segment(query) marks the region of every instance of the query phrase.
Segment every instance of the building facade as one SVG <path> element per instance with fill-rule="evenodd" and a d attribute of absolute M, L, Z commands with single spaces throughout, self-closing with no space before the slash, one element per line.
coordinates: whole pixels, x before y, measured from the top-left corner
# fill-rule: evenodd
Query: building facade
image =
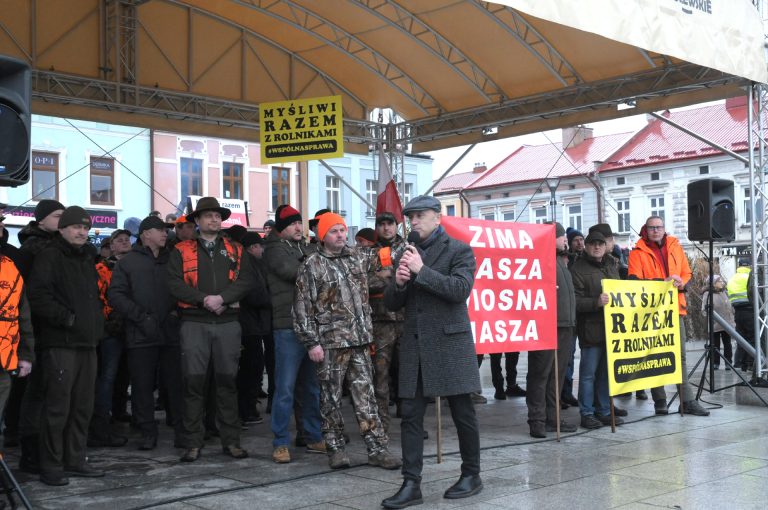
<path fill-rule="evenodd" d="M 94 223 L 92 234 L 104 235 L 121 226 L 126 218 L 134 216 L 143 218 L 151 211 L 150 133 L 148 129 L 128 126 L 98 123 L 38 115 L 33 115 L 31 135 L 31 173 L 29 183 L 15 188 L 0 188 L 0 200 L 8 205 L 5 224 L 11 232 L 10 242 L 16 242 L 15 232 L 33 218 L 34 208 L 41 199 L 55 199 L 67 206 L 78 205 L 90 212 Z"/>

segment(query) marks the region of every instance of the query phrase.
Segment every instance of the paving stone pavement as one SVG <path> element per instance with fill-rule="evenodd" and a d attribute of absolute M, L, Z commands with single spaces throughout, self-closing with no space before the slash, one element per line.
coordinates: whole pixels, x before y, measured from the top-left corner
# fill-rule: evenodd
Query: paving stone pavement
<path fill-rule="evenodd" d="M 423 480 L 424 509 L 449 508 L 488 510 L 504 508 L 583 509 L 619 508 L 629 510 L 650 509 L 655 507 L 691 509 L 707 508 L 764 509 L 768 499 L 768 408 L 736 404 L 735 389 L 702 395 L 702 404 L 712 409 L 709 417 L 671 415 L 654 417 L 652 400 L 616 399 L 616 403 L 629 411 L 627 423 L 612 433 L 609 427 L 563 435 L 559 443 L 551 432 L 546 440 L 533 440 L 528 434 L 525 398 L 494 401 L 488 362 L 481 369 L 488 404 L 477 406 L 481 435 L 483 492 L 465 500 L 444 500 L 441 493 L 458 478 L 460 462 L 456 437 L 447 406 L 443 406 L 443 460 L 437 464 L 435 406 L 429 407 L 426 422 L 429 429 Z M 181 451 L 172 447 L 171 431 L 163 426 L 159 447 L 150 453 L 136 450 L 139 437 L 134 432 L 127 448 L 89 450 L 90 462 L 108 472 L 102 479 L 72 479 L 67 487 L 48 487 L 27 474 L 17 473 L 19 483 L 35 509 L 145 509 L 183 510 L 206 509 L 377 509 L 382 499 L 395 493 L 401 482 L 400 473 L 367 466 L 362 440 L 354 433 L 348 449 L 353 466 L 343 471 L 330 471 L 326 457 L 292 447 L 293 463 L 278 466 L 271 461 L 271 436 L 268 420 L 243 432 L 242 444 L 252 454 L 248 459 L 234 460 L 224 456 L 217 441 L 209 441 L 199 461 L 189 464 L 177 462 Z M 716 371 L 716 388 L 735 382 L 734 372 Z M 393 419 L 392 452 L 400 452 L 398 421 Z M 518 382 L 525 387 L 526 354 L 520 356 Z M 694 364 L 701 353 L 700 343 L 689 343 L 689 358 Z M 9 466 L 17 466 L 18 448 L 5 451 Z M 349 405 L 345 416 L 348 432 L 357 429 Z M 577 422 L 578 410 L 573 407 L 562 412 L 564 419 Z"/>

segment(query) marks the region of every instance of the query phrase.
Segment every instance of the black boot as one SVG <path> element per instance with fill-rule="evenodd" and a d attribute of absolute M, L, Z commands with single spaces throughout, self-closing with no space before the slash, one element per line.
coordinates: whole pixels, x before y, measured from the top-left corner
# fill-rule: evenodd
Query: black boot
<path fill-rule="evenodd" d="M 22 436 L 20 440 L 21 446 L 21 456 L 19 462 L 19 469 L 24 472 L 35 474 L 40 474 L 39 457 L 39 437 L 36 435 L 31 435 L 29 436 Z"/>
<path fill-rule="evenodd" d="M 405 479 L 399 491 L 393 496 L 382 501 L 382 506 L 387 509 L 401 509 L 410 506 L 423 504 L 422 494 L 420 488 L 420 482 L 410 479 Z"/>

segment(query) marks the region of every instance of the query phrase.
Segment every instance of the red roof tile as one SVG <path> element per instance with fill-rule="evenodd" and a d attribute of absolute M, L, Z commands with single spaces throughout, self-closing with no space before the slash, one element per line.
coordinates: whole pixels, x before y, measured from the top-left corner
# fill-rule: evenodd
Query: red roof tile
<path fill-rule="evenodd" d="M 466 188 L 471 182 L 482 175 L 482 173 L 476 173 L 471 171 L 469 172 L 458 173 L 446 176 L 433 190 L 435 194 L 461 190 Z"/>
<path fill-rule="evenodd" d="M 670 125 L 657 119 L 653 119 L 614 154 L 599 168 L 599 172 L 649 165 L 664 161 L 690 160 L 694 158 L 713 156 L 722 152 Z M 665 112 L 666 117 L 686 128 L 732 151 L 745 151 L 747 147 L 747 112 L 746 105 L 727 107 L 725 103 L 683 111 Z"/>
<path fill-rule="evenodd" d="M 469 185 L 468 189 L 474 189 L 513 183 L 542 180 L 547 177 L 563 177 L 588 173 L 594 169 L 594 162 L 604 160 L 620 147 L 622 143 L 629 138 L 630 133 L 622 133 L 588 138 L 581 143 L 562 152 L 562 144 L 524 145 L 503 160 Z"/>

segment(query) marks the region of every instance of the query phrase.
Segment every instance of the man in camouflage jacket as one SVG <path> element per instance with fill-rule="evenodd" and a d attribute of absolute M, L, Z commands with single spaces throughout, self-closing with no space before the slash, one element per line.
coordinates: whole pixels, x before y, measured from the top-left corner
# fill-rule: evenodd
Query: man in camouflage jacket
<path fill-rule="evenodd" d="M 307 349 L 311 360 L 316 363 L 320 389 L 320 404 L 323 421 L 322 429 L 331 467 L 335 469 L 350 466 L 344 447 L 341 401 L 343 381 L 347 378 L 359 427 L 368 451 L 369 464 L 395 470 L 401 465 L 399 460 L 391 456 L 387 448 L 388 439 L 380 421 L 374 392 L 372 365 L 368 348 L 372 340 L 372 325 L 368 294 L 367 272 L 376 259 L 376 252 L 354 250 L 346 246 L 347 228 L 342 217 L 331 212 L 320 216 L 318 227 L 319 248 L 317 252 L 309 256 L 299 270 L 293 311 L 294 327 L 297 336 Z"/>
<path fill-rule="evenodd" d="M 404 315 L 404 310 L 392 311 L 386 308 L 383 301 L 384 290 L 389 284 L 394 276 L 392 261 L 400 257 L 406 246 L 405 240 L 397 234 L 397 220 L 391 212 L 383 212 L 376 217 L 376 232 L 379 264 L 368 272 L 370 298 L 369 300 L 372 311 L 374 351 L 373 357 L 375 392 L 380 417 L 385 433 L 389 432 L 390 421 L 389 412 L 390 394 L 397 394 L 397 387 L 393 384 L 395 391 L 390 391 L 390 377 L 395 359 L 394 354 L 398 340 L 402 334 Z M 396 372 L 391 378 L 396 382 Z"/>

